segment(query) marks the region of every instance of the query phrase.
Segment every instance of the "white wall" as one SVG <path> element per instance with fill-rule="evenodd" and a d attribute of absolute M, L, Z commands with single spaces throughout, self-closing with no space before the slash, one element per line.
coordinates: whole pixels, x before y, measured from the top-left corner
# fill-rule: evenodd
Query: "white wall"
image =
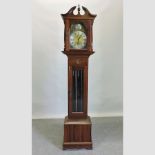
<path fill-rule="evenodd" d="M 96 0 L 92 1 L 88 0 L 64 0 L 66 1 L 58 0 L 33 0 L 32 7 L 32 30 L 33 38 L 32 42 L 33 50 L 33 107 L 33 118 L 60 117 L 67 115 L 67 56 L 61 53 L 64 46 L 63 42 L 64 34 L 64 26 L 63 21 L 60 15 L 61 13 L 65 13 L 73 6 L 79 4 L 88 8 L 91 13 L 98 14 L 94 22 L 94 40 L 93 42 L 95 54 L 89 57 L 89 83 L 88 102 L 89 106 L 88 109 L 90 117 L 91 116 L 122 115 L 123 99 L 122 100 L 123 92 L 123 76 L 123 60 L 122 41 L 123 37 L 122 12 L 122 0 Z"/>

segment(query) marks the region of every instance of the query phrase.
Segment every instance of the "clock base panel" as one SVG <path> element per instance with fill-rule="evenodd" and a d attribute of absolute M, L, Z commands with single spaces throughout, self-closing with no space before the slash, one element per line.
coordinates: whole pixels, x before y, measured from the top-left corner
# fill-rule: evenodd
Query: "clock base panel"
<path fill-rule="evenodd" d="M 69 119 L 67 115 L 65 118 L 64 125 L 64 138 L 63 149 L 81 149 L 83 148 L 88 149 L 92 149 L 92 145 L 91 130 L 91 121 L 89 116 L 85 119 Z"/>

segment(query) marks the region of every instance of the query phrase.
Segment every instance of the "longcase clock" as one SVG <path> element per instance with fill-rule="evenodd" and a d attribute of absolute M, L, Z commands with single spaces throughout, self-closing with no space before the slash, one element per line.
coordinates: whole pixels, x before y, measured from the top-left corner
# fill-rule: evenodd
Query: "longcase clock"
<path fill-rule="evenodd" d="M 88 105 L 88 57 L 94 53 L 92 45 L 93 41 L 93 31 L 92 33 L 93 23 L 96 15 L 90 13 L 87 8 L 81 6 L 84 12 L 84 16 L 80 14 L 80 7 L 73 6 L 66 14 L 61 14 L 65 26 L 64 31 L 64 49 L 63 53 L 67 55 L 68 59 L 68 116 L 65 117 L 64 126 L 64 136 L 63 149 L 83 148 L 92 149 L 91 126 L 91 120 L 87 113 Z M 73 12 L 77 7 L 78 13 L 76 16 Z"/>

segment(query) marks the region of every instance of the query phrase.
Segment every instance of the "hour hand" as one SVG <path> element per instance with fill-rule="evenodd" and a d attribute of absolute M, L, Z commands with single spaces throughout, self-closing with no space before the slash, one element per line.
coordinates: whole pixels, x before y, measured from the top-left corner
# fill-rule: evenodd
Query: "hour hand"
<path fill-rule="evenodd" d="M 78 40 L 79 43 L 79 39 L 81 38 L 81 35 L 79 35 Z"/>

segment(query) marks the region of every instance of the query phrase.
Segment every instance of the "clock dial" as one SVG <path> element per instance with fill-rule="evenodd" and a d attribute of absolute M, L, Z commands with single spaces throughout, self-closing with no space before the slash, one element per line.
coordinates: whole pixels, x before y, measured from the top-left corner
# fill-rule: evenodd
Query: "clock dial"
<path fill-rule="evenodd" d="M 70 43 L 71 47 L 77 49 L 81 49 L 85 47 L 86 46 L 86 42 L 87 38 L 84 32 L 80 31 L 73 31 L 75 32 L 71 33 L 70 38 Z"/>
<path fill-rule="evenodd" d="M 73 48 L 78 49 L 82 49 L 86 47 L 87 39 L 83 26 L 80 24 L 72 24 L 71 26 L 70 41 L 70 47 Z"/>

